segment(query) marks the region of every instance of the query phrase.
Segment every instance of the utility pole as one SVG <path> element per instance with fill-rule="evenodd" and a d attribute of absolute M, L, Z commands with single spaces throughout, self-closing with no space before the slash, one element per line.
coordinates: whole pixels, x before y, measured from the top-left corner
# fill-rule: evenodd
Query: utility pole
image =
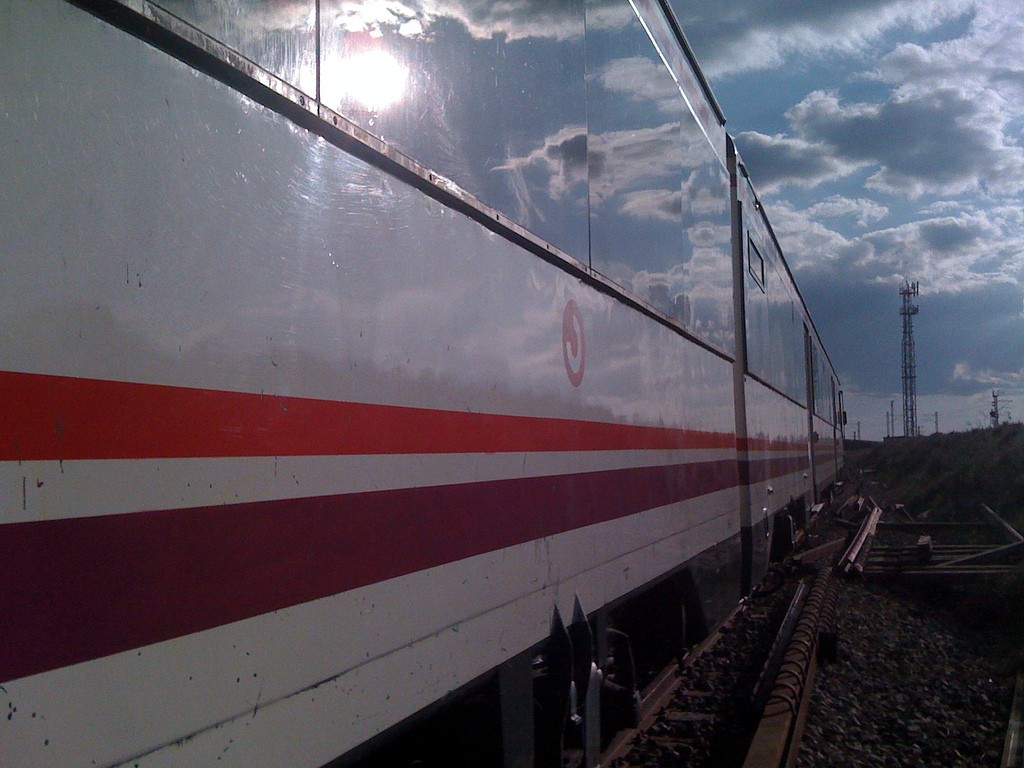
<path fill-rule="evenodd" d="M 935 411 L 934 416 L 935 425 L 934 434 L 938 434 L 939 430 L 938 423 L 938 411 Z"/>
<path fill-rule="evenodd" d="M 890 415 L 888 411 L 885 413 L 886 419 L 886 438 L 889 438 L 891 436 L 890 429 Z"/>
<path fill-rule="evenodd" d="M 891 435 L 895 438 L 896 432 L 895 419 L 894 400 L 890 400 L 890 413 L 891 431 Z"/>
<path fill-rule="evenodd" d="M 906 281 L 900 291 L 902 302 L 900 313 L 903 319 L 902 362 L 903 408 L 904 437 L 918 436 L 916 392 L 916 364 L 912 317 L 918 313 L 919 307 L 913 303 L 911 299 L 919 295 L 919 283 Z"/>

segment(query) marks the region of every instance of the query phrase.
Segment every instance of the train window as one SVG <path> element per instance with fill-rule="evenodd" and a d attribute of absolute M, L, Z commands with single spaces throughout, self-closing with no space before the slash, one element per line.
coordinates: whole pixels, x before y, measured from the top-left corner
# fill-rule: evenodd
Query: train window
<path fill-rule="evenodd" d="M 316 0 L 295 0 L 285 3 L 254 0 L 156 0 L 156 4 L 242 55 L 262 68 L 312 97 L 316 94 Z"/>
<path fill-rule="evenodd" d="M 812 406 L 815 414 L 828 423 L 833 423 L 834 415 L 834 410 L 832 406 L 832 380 L 827 360 L 821 352 L 816 342 L 812 341 L 811 346 L 812 383 L 814 396 Z"/>
<path fill-rule="evenodd" d="M 591 266 L 627 290 L 680 323 L 694 334 L 728 351 L 734 343 L 731 285 L 729 195 L 728 178 L 708 138 L 686 102 L 662 52 L 649 33 L 666 23 L 663 17 L 639 18 L 630 3 L 623 1 L 613 7 L 603 2 L 587 3 L 595 21 L 587 31 L 587 66 L 589 137 L 588 148 Z M 657 35 L 662 47 L 669 43 L 664 34 Z M 661 13 L 652 4 L 643 13 Z"/>
<path fill-rule="evenodd" d="M 748 273 L 763 293 L 765 291 L 764 272 L 764 261 L 759 251 L 754 244 L 752 238 L 748 238 Z"/>
<path fill-rule="evenodd" d="M 806 398 L 806 374 L 804 350 L 804 327 L 802 315 L 795 300 L 790 300 L 791 319 L 788 331 L 788 345 L 787 366 L 789 386 L 785 392 L 795 400 L 804 404 Z"/>
<path fill-rule="evenodd" d="M 682 127 L 688 116 L 679 90 L 628 2 L 621 2 L 613 7 L 588 5 L 588 12 L 601 13 L 604 23 L 587 29 L 589 136 L 588 152 L 592 267 L 663 312 L 688 325 L 690 308 L 677 266 L 682 229 L 683 152 Z"/>
<path fill-rule="evenodd" d="M 321 0 L 321 101 L 522 226 L 580 260 L 587 260 L 587 145 L 585 91 L 584 0 L 561 1 L 542 14 L 510 14 L 493 7 L 451 2 L 423 4 L 385 4 L 353 3 L 348 0 Z"/>
<path fill-rule="evenodd" d="M 747 272 L 749 277 L 745 280 L 748 371 L 797 402 L 806 403 L 807 387 L 803 316 L 791 279 L 781 257 L 770 241 L 762 241 L 765 250 L 758 249 L 751 234 L 747 243 Z"/>

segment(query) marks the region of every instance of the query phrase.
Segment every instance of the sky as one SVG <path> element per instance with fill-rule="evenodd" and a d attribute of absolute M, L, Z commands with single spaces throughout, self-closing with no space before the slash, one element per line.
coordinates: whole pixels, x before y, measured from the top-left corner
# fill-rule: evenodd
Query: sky
<path fill-rule="evenodd" d="M 1024 9 L 1017 0 L 741 0 L 730 3 L 674 0 L 672 5 L 714 91 L 839 376 L 845 393 L 849 438 L 882 439 L 888 432 L 903 435 L 901 287 L 906 280 L 919 282 L 918 314 L 913 317 L 919 430 L 923 434 L 989 426 L 993 389 L 999 393 L 1000 421 L 1024 419 Z M 895 430 L 886 422 L 891 400 L 895 402 Z"/>

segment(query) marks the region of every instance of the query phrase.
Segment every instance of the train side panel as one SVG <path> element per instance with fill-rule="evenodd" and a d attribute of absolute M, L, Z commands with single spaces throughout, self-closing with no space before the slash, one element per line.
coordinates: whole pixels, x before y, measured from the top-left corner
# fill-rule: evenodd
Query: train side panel
<path fill-rule="evenodd" d="M 811 397 L 805 339 L 807 314 L 763 207 L 754 190 L 734 145 L 729 145 L 730 170 L 733 180 L 734 204 L 733 250 L 736 311 L 744 333 L 743 344 L 736 360 L 735 382 L 743 401 L 737 412 L 738 456 L 746 480 L 742 493 L 751 563 L 751 579 L 755 583 L 768 565 L 769 543 L 776 514 L 803 510 L 816 498 L 812 461 L 813 442 L 809 401 Z"/>
<path fill-rule="evenodd" d="M 0 135 L 3 152 L 0 385 L 9 435 L 1 449 L 4 617 L 3 697 L 11 716 L 0 723 L 3 765 L 173 764 L 316 765 L 345 752 L 546 637 L 553 606 L 568 616 L 575 600 L 597 609 L 739 535 L 731 360 L 719 349 L 696 343 L 596 282 L 534 255 L 429 195 L 342 150 L 224 84 L 68 5 L 50 0 L 11 10 L 0 55 L 8 82 Z M 693 315 L 725 341 L 731 328 L 717 298 Z M 739 596 L 737 586 L 718 580 L 722 601 Z M 721 216 L 713 200 L 693 215 Z"/>

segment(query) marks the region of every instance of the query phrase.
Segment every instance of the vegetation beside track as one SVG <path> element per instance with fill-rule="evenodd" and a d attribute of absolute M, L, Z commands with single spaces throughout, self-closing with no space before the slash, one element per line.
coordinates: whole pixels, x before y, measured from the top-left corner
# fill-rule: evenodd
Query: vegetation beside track
<path fill-rule="evenodd" d="M 1024 529 L 1024 424 L 1007 424 L 996 428 L 974 430 L 969 432 L 941 434 L 909 439 L 891 439 L 881 443 L 858 443 L 846 450 L 847 466 L 853 479 L 861 473 L 886 487 L 892 500 L 905 504 L 916 515 L 931 509 L 932 519 L 957 519 L 967 510 L 971 513 L 984 503 L 1019 530 Z"/>

